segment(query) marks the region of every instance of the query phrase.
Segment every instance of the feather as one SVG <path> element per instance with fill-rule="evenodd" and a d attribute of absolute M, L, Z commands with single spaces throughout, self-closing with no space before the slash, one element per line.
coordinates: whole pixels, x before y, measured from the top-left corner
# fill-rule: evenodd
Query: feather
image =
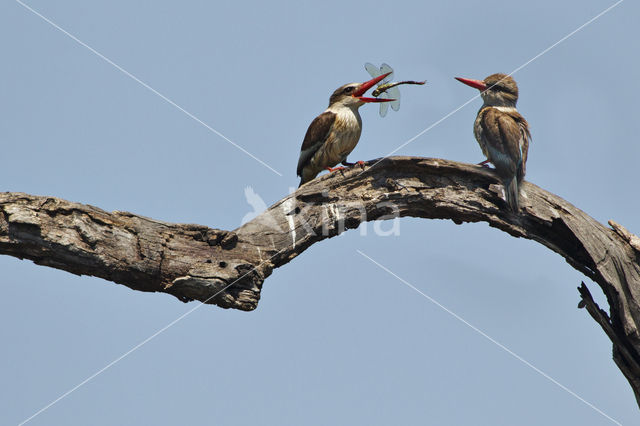
<path fill-rule="evenodd" d="M 526 170 L 526 164 L 530 135 L 527 122 L 514 108 L 504 108 L 489 106 L 485 106 L 479 111 L 475 128 L 476 137 L 488 159 L 495 167 L 505 189 L 505 197 L 508 204 L 513 211 L 519 211 L 519 187 L 524 178 Z"/>
<path fill-rule="evenodd" d="M 330 134 L 336 119 L 336 114 L 330 111 L 325 111 L 313 120 L 306 132 L 301 148 L 297 169 L 297 175 L 302 177 L 303 169 L 311 160 L 313 156 L 320 148 Z"/>

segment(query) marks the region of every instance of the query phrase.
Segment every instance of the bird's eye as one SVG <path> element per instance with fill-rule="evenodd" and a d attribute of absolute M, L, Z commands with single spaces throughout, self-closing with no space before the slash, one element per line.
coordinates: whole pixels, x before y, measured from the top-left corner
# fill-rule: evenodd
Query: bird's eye
<path fill-rule="evenodd" d="M 348 93 L 352 92 L 354 88 L 352 87 L 349 87 L 345 88 L 344 92 L 347 93 Z"/>

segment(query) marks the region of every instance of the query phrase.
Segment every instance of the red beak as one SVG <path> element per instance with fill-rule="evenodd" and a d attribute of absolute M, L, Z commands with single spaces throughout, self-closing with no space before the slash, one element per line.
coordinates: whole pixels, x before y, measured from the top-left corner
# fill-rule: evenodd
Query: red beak
<path fill-rule="evenodd" d="M 394 99 L 388 99 L 365 97 L 361 97 L 365 92 L 392 73 L 390 72 L 385 74 L 384 74 L 374 78 L 368 81 L 361 83 L 357 90 L 352 93 L 352 96 L 355 97 L 364 102 L 385 102 L 394 101 Z"/>
<path fill-rule="evenodd" d="M 488 86 L 482 81 L 478 80 L 470 79 L 455 77 L 455 79 L 469 86 L 477 89 L 481 91 L 487 90 Z"/>

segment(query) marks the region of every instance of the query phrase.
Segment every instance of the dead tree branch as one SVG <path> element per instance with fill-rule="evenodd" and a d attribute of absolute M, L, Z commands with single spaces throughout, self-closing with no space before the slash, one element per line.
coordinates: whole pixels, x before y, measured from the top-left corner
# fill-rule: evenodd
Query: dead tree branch
<path fill-rule="evenodd" d="M 610 306 L 609 316 L 596 305 L 585 286 L 580 288 L 582 303 L 614 342 L 614 359 L 630 383 L 640 402 L 640 240 L 620 225 L 610 221 L 611 228 L 606 227 L 566 201 L 530 183 L 524 184 L 523 210 L 520 215 L 511 214 L 505 208 L 497 178 L 490 169 L 445 160 L 410 157 L 390 157 L 362 171 L 356 168 L 318 178 L 276 203 L 252 221 L 231 232 L 198 225 L 167 223 L 125 212 L 106 212 L 97 208 L 54 198 L 15 193 L 0 193 L 0 253 L 31 260 L 38 264 L 57 268 L 76 274 L 97 276 L 141 291 L 166 292 L 184 301 L 197 300 L 227 308 L 252 310 L 257 307 L 263 282 L 274 269 L 287 263 L 314 243 L 359 226 L 361 222 L 407 216 L 435 219 L 449 219 L 457 223 L 483 221 L 513 236 L 535 240 L 564 257 L 569 264 L 601 286 Z"/>

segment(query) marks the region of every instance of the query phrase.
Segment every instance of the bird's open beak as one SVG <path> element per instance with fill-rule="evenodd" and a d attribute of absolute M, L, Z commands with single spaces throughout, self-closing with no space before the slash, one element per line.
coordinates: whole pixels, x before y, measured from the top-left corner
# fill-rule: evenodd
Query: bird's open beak
<path fill-rule="evenodd" d="M 396 99 L 389 99 L 366 97 L 361 96 L 368 90 L 386 77 L 392 73 L 390 72 L 385 74 L 384 74 L 374 78 L 368 81 L 361 83 L 357 90 L 352 93 L 352 96 L 357 98 L 363 102 L 386 102 L 393 101 Z"/>
<path fill-rule="evenodd" d="M 455 77 L 455 79 L 469 86 L 477 89 L 481 91 L 487 90 L 488 86 L 482 81 L 478 80 Z"/>

